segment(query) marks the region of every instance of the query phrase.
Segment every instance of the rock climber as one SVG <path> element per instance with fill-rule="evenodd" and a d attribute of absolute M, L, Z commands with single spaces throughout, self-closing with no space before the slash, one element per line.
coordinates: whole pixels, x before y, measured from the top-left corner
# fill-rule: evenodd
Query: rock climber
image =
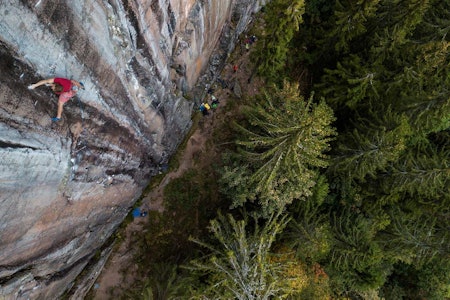
<path fill-rule="evenodd" d="M 61 118 L 64 103 L 71 99 L 77 92 L 79 88 L 84 89 L 83 83 L 78 81 L 64 78 L 60 78 L 56 77 L 57 78 L 53 78 L 42 80 L 34 84 L 32 84 L 27 88 L 34 89 L 42 85 L 47 85 L 59 96 L 57 113 L 56 117 L 50 119 L 55 122 L 60 120 Z"/>

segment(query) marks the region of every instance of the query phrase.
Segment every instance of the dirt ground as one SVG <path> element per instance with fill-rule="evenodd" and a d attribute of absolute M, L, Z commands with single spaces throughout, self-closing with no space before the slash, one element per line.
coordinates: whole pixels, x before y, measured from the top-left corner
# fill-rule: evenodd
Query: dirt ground
<path fill-rule="evenodd" d="M 236 97 L 229 89 L 221 89 L 220 84 L 213 94 L 220 100 L 219 108 L 205 117 L 200 121 L 204 123 L 197 128 L 189 138 L 189 139 L 179 161 L 180 163 L 178 169 L 167 173 L 158 186 L 151 191 L 142 201 L 142 206 L 151 210 L 163 212 L 163 191 L 165 186 L 172 180 L 179 177 L 186 171 L 193 167 L 195 162 L 194 158 L 206 152 L 205 146 L 207 141 L 210 139 L 215 128 L 220 125 L 226 116 L 221 108 L 224 107 L 227 102 Z M 133 261 L 133 248 L 131 244 L 131 237 L 136 234 L 142 231 L 149 218 L 135 218 L 133 222 L 129 224 L 125 230 L 123 241 L 113 252 L 97 280 L 94 286 L 93 295 L 93 299 L 117 299 L 120 292 L 131 286 L 137 273 L 138 267 Z M 249 52 L 241 45 L 230 57 L 221 74 L 221 78 L 230 82 L 237 81 L 240 85 L 243 97 L 256 94 L 259 90 L 262 84 L 259 78 L 253 76 L 250 84 L 248 81 L 252 74 L 253 70 L 249 58 Z M 235 73 L 233 66 L 238 65 L 238 69 Z"/>

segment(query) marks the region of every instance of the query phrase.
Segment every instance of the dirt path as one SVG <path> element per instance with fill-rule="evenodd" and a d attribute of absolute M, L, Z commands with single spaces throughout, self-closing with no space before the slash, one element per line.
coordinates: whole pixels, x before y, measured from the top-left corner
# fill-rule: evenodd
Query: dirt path
<path fill-rule="evenodd" d="M 213 93 L 220 101 L 218 109 L 202 119 L 201 124 L 190 137 L 179 161 L 180 163 L 178 169 L 166 174 L 158 186 L 151 191 L 142 201 L 142 206 L 155 211 L 163 212 L 163 191 L 165 186 L 172 180 L 179 177 L 186 171 L 193 167 L 195 163 L 195 158 L 201 153 L 206 151 L 206 143 L 212 136 L 215 126 L 220 126 L 222 120 L 226 117 L 221 108 L 229 101 L 236 96 L 228 89 L 222 89 L 220 87 Z M 134 252 L 131 244 L 132 236 L 143 230 L 148 220 L 147 218 L 135 218 L 133 222 L 128 225 L 124 234 L 124 240 L 119 246 L 111 255 L 108 262 L 96 281 L 93 294 L 94 299 L 116 299 L 121 295 L 121 291 L 131 286 L 137 273 L 138 267 L 133 261 Z M 252 70 L 249 64 L 249 53 L 242 47 L 238 47 L 234 55 L 237 59 L 227 63 L 220 77 L 230 82 L 234 82 L 236 80 L 241 88 L 243 95 L 254 95 L 258 91 L 261 84 L 260 80 L 254 77 L 250 83 L 248 83 Z M 234 64 L 239 67 L 236 73 L 233 69 Z"/>

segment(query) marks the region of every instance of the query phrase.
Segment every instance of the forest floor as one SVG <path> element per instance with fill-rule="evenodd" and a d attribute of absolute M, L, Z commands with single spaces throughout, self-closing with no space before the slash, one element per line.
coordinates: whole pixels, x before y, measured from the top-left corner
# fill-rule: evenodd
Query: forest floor
<path fill-rule="evenodd" d="M 220 77 L 230 83 L 237 83 L 241 89 L 242 95 L 239 100 L 235 93 L 228 88 L 222 88 L 219 84 L 212 94 L 220 100 L 219 106 L 214 112 L 211 108 L 209 116 L 201 116 L 197 126 L 191 131 L 184 148 L 179 149 L 178 157 L 179 163 L 178 168 L 168 171 L 156 187 L 155 187 L 143 198 L 141 208 L 160 212 L 164 211 L 164 196 L 163 192 L 168 183 L 181 176 L 188 170 L 195 167 L 197 163 L 208 164 L 214 156 L 214 150 L 207 146 L 207 142 L 211 140 L 214 130 L 224 125 L 229 119 L 231 112 L 225 109 L 227 102 L 238 100 L 242 101 L 258 93 L 263 85 L 262 79 L 252 76 L 254 69 L 249 58 L 250 51 L 246 51 L 244 45 L 238 45 L 235 51 L 229 58 L 222 72 Z M 136 250 L 133 246 L 134 237 L 145 231 L 146 225 L 149 221 L 149 216 L 136 218 L 122 231 L 122 241 L 116 247 L 98 278 L 91 293 L 93 299 L 117 299 L 121 297 L 123 292 L 131 287 L 138 278 L 138 265 L 134 258 L 136 254 Z M 239 68 L 236 72 L 232 69 L 236 64 Z"/>

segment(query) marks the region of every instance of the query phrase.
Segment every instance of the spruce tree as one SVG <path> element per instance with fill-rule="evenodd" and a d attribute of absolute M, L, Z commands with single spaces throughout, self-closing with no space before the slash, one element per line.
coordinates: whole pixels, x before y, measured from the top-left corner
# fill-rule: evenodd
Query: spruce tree
<path fill-rule="evenodd" d="M 329 32 L 329 38 L 334 39 L 335 41 L 335 49 L 338 51 L 349 51 L 349 44 L 357 37 L 366 33 L 367 29 L 368 19 L 374 17 L 380 0 L 361 0 L 357 1 L 347 0 L 336 0 L 334 11 L 334 29 Z"/>
<path fill-rule="evenodd" d="M 405 150 L 407 141 L 411 133 L 411 130 L 406 117 L 398 116 L 391 112 L 387 111 L 383 117 L 375 122 L 367 122 L 367 120 L 361 120 L 358 128 L 354 128 L 352 132 L 339 136 L 334 152 L 332 164 L 328 171 L 335 176 L 341 176 L 341 180 L 358 180 L 363 182 L 370 178 L 376 178 L 378 173 L 387 169 L 390 163 L 397 161 Z"/>
<path fill-rule="evenodd" d="M 274 0 L 267 3 L 266 13 L 264 17 L 265 26 L 263 36 L 261 36 L 257 44 L 254 59 L 258 65 L 258 73 L 263 77 L 273 82 L 280 82 L 280 76 L 285 68 L 291 41 L 298 30 L 300 25 L 303 21 L 302 16 L 304 12 L 304 0 Z"/>
<path fill-rule="evenodd" d="M 236 195 L 238 202 L 234 201 L 234 206 L 241 205 L 244 197 L 251 201 L 258 200 L 265 215 L 269 215 L 273 212 L 281 210 L 295 199 L 303 199 L 311 195 L 311 189 L 314 185 L 318 173 L 317 169 L 326 167 L 328 163 L 325 152 L 329 150 L 329 144 L 335 134 L 335 129 L 330 126 L 334 119 L 332 110 L 322 100 L 318 103 L 313 103 L 313 96 L 306 100 L 301 96 L 297 86 L 285 82 L 282 89 L 275 86 L 270 90 L 266 90 L 254 105 L 248 108 L 246 114 L 249 123 L 247 127 L 236 125 L 242 136 L 236 143 L 241 146 L 239 154 L 243 167 L 239 170 L 235 168 L 234 176 L 229 168 L 222 178 L 222 183 L 236 191 L 250 191 L 245 195 Z M 245 187 L 240 187 L 236 184 L 245 184 Z M 246 182 L 239 179 L 246 178 Z"/>
<path fill-rule="evenodd" d="M 218 218 L 210 222 L 210 230 L 216 243 L 207 243 L 197 240 L 192 240 L 207 250 L 206 255 L 200 259 L 192 261 L 188 268 L 197 272 L 201 272 L 208 281 L 208 286 L 203 293 L 203 297 L 210 299 L 271 299 L 275 298 L 282 299 L 295 292 L 289 283 L 293 278 L 286 277 L 285 269 L 290 267 L 287 261 L 282 261 L 275 259 L 271 248 L 278 234 L 282 232 L 288 221 L 287 216 L 273 215 L 261 226 L 259 220 L 255 219 L 250 223 L 250 219 L 237 220 L 230 215 L 224 216 L 219 214 Z"/>
<path fill-rule="evenodd" d="M 335 110 L 338 138 L 328 147 L 319 147 L 317 152 L 305 153 L 293 146 L 296 138 L 307 140 L 306 120 L 310 120 L 309 114 L 290 117 L 293 111 L 306 111 L 288 101 L 277 101 L 279 92 L 266 92 L 260 103 L 249 109 L 247 123 L 240 126 L 240 156 L 223 178 L 229 193 L 235 193 L 235 206 L 244 205 L 250 201 L 259 202 L 265 209 L 266 214 L 283 207 L 295 199 L 309 198 L 307 203 L 298 201 L 288 208 L 294 219 L 284 238 L 300 252 L 302 245 L 307 247 L 306 256 L 325 264 L 336 289 L 349 295 L 376 294 L 376 290 L 384 285 L 393 288 L 389 292 L 407 295 L 404 288 L 405 281 L 393 282 L 399 277 L 396 267 L 403 266 L 404 278 L 426 278 L 444 280 L 445 275 L 433 277 L 427 270 L 431 262 L 448 260 L 449 228 L 449 152 L 450 100 L 448 89 L 450 82 L 450 57 L 448 53 L 450 37 L 450 2 L 437 0 L 393 0 L 359 1 L 340 0 L 327 5 L 334 7 L 334 14 L 320 14 L 320 20 L 307 10 L 303 27 L 289 42 L 300 46 L 288 62 L 293 66 L 310 65 L 312 89 Z M 330 192 L 325 201 L 314 201 L 315 185 L 320 179 L 320 171 L 329 164 L 326 174 Z M 309 254 L 321 243 L 331 250 L 316 256 Z M 316 154 L 326 152 L 331 156 L 331 160 L 312 159 Z M 304 130 L 295 131 L 291 120 L 297 120 Z M 284 58 L 270 67 L 280 68 L 286 62 Z M 321 103 L 310 102 L 307 106 L 317 108 Z M 272 51 L 270 59 L 282 52 Z M 316 6 L 322 1 L 313 1 Z"/>
<path fill-rule="evenodd" d="M 320 92 L 324 97 L 328 97 L 328 103 L 335 109 L 345 105 L 353 109 L 361 105 L 365 105 L 371 98 L 374 101 L 380 101 L 380 92 L 379 94 L 380 85 L 377 78 L 378 78 L 379 71 L 376 66 L 368 65 L 358 56 L 354 55 L 350 55 L 337 64 L 336 69 L 326 69 L 321 83 L 316 85 L 316 90 Z"/>
<path fill-rule="evenodd" d="M 448 257 L 450 250 L 448 243 L 450 236 L 449 226 L 445 223 L 445 219 L 441 219 L 437 216 L 430 214 L 433 210 L 425 208 L 421 211 L 409 212 L 402 211 L 397 208 L 393 208 L 391 214 L 391 224 L 386 230 L 389 234 L 389 243 L 386 244 L 386 251 L 391 253 L 400 260 L 407 263 L 412 264 L 419 268 L 424 264 L 429 262 L 436 257 Z"/>
<path fill-rule="evenodd" d="M 384 257 L 382 246 L 376 241 L 375 236 L 380 227 L 385 227 L 374 219 L 366 218 L 361 214 L 346 208 L 340 213 L 333 213 L 331 226 L 333 229 L 333 245 L 329 257 L 328 269 L 333 280 L 341 283 L 341 289 L 349 291 L 369 291 L 377 288 L 382 285 L 391 271 L 391 263 Z"/>
<path fill-rule="evenodd" d="M 314 262 L 319 261 L 325 257 L 330 250 L 332 245 L 331 240 L 331 230 L 327 210 L 323 204 L 328 194 L 328 185 L 324 176 L 320 176 L 317 181 L 313 189 L 313 195 L 306 201 L 298 201 L 290 206 L 288 211 L 292 219 L 283 235 L 290 248 L 295 249 L 298 257 L 304 260 L 310 260 Z"/>
<path fill-rule="evenodd" d="M 450 184 L 450 166 L 449 162 L 450 154 L 450 149 L 442 150 L 438 150 L 430 144 L 425 151 L 409 151 L 387 168 L 387 172 L 380 174 L 379 178 L 382 191 L 386 194 L 385 199 L 395 199 L 402 196 L 412 198 L 421 199 L 420 202 L 444 208 L 450 204 L 449 188 Z"/>
<path fill-rule="evenodd" d="M 380 269 L 381 265 L 390 271 L 397 263 L 414 264 L 417 268 L 431 260 L 448 259 L 448 227 L 449 209 L 449 156 L 448 131 L 450 124 L 450 99 L 448 91 L 450 68 L 449 44 L 450 2 L 434 0 L 370 1 L 342 1 L 336 3 L 334 16 L 320 27 L 329 29 L 333 24 L 336 29 L 329 35 L 317 37 L 317 44 L 328 44 L 338 51 L 330 55 L 334 60 L 321 78 L 315 81 L 314 88 L 334 110 L 337 117 L 338 139 L 332 144 L 331 163 L 327 173 L 330 184 L 330 206 L 336 214 L 332 228 L 346 228 L 333 232 L 336 244 L 330 257 L 330 269 L 345 275 L 342 282 L 356 289 L 363 287 L 378 287 L 387 277 Z M 359 250 L 354 261 L 348 262 L 344 259 L 350 252 L 349 244 L 367 249 L 367 254 Z M 305 56 L 305 61 L 318 56 L 312 53 Z M 317 60 L 311 67 L 322 66 L 324 62 Z M 349 217 L 348 209 L 358 216 Z M 364 264 L 368 269 L 361 271 Z M 361 282 L 361 273 L 365 279 Z"/>

